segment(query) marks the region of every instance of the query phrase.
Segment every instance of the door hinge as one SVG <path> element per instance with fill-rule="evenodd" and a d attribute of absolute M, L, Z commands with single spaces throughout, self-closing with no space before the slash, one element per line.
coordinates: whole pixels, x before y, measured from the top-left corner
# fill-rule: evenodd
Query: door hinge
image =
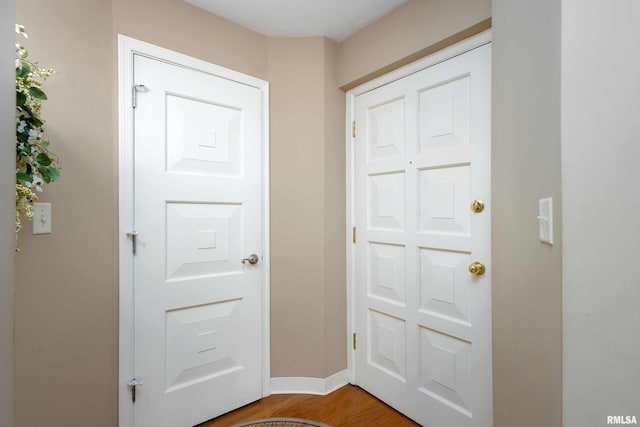
<path fill-rule="evenodd" d="M 356 136 L 356 121 L 353 121 L 352 124 L 352 137 L 355 138 Z"/>
<path fill-rule="evenodd" d="M 354 226 L 352 230 L 352 240 L 354 244 L 356 243 L 357 239 L 357 228 Z"/>
<path fill-rule="evenodd" d="M 357 346 L 357 335 L 354 331 L 353 336 L 353 350 L 356 350 Z"/>
<path fill-rule="evenodd" d="M 128 233 L 127 232 L 127 236 L 131 238 L 132 242 L 132 253 L 135 257 L 137 249 L 137 237 L 139 233 L 135 230 Z"/>
<path fill-rule="evenodd" d="M 142 84 L 132 85 L 132 108 L 136 109 L 137 103 L 137 94 L 139 91 L 146 92 L 148 91 L 148 88 L 144 85 Z"/>
<path fill-rule="evenodd" d="M 133 378 L 133 379 L 127 382 L 127 386 L 128 386 L 131 392 L 132 402 L 135 403 L 136 401 L 136 389 L 138 386 L 142 386 L 144 383 L 144 381 Z"/>

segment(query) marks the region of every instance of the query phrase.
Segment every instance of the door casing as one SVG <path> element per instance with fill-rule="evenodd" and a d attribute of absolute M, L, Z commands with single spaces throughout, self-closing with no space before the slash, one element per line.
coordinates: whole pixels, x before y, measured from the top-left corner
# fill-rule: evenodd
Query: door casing
<path fill-rule="evenodd" d="M 352 124 L 355 119 L 355 98 L 360 95 L 425 69 L 454 57 L 491 42 L 492 36 L 491 30 L 487 30 L 426 57 L 359 86 L 347 92 L 346 97 L 346 130 L 345 134 L 346 148 L 346 190 L 347 198 L 346 209 L 346 247 L 347 261 L 346 265 L 347 277 L 347 325 L 348 329 L 347 340 L 348 375 L 350 383 L 355 383 L 356 374 L 353 335 L 356 331 L 355 318 L 356 300 L 355 296 L 356 272 L 355 264 L 356 260 L 355 253 L 355 246 L 353 242 L 353 227 L 355 223 L 355 149 Z"/>
<path fill-rule="evenodd" d="M 134 89 L 133 58 L 134 54 L 141 55 L 208 73 L 254 87 L 261 91 L 262 99 L 262 200 L 263 210 L 262 214 L 263 242 L 262 254 L 263 274 L 263 307 L 262 330 L 263 338 L 262 395 L 266 396 L 270 394 L 270 291 L 269 186 L 269 87 L 268 82 L 185 55 L 122 35 L 118 35 L 118 60 L 119 160 L 118 172 L 119 228 L 118 240 L 119 254 L 119 356 L 118 377 L 119 427 L 133 427 L 133 407 L 127 383 L 134 375 L 134 287 L 132 243 L 127 233 L 133 231 L 134 221 L 134 174 L 133 105 Z"/>

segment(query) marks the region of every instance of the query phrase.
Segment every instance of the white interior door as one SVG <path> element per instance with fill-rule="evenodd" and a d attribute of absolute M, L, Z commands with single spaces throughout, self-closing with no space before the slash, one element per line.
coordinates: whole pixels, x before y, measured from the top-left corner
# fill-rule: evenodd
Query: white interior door
<path fill-rule="evenodd" d="M 355 250 L 355 327 L 357 346 L 354 356 L 355 383 L 426 427 L 488 427 L 492 425 L 490 219 L 490 48 L 488 44 L 361 95 L 355 97 L 355 194 L 354 217 L 358 235 Z M 470 273 L 469 266 L 477 261 L 486 265 L 486 273 L 477 276 Z M 474 198 L 485 202 L 484 211 L 476 213 L 470 208 Z"/>
<path fill-rule="evenodd" d="M 135 349 L 134 376 L 145 383 L 135 389 L 134 422 L 136 427 L 192 426 L 262 397 L 263 250 L 262 150 L 262 97 L 259 89 L 210 74 L 135 54 L 133 64 L 135 84 L 139 85 L 134 116 L 135 172 L 135 228 L 138 233 L 134 261 Z M 258 254 L 258 263 L 241 262 L 251 254 Z"/>

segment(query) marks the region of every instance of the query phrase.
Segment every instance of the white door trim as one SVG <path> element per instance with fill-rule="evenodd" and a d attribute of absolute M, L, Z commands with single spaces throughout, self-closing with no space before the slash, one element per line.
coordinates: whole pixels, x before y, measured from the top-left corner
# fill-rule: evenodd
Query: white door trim
<path fill-rule="evenodd" d="M 129 391 L 126 384 L 133 376 L 134 342 L 133 256 L 131 249 L 131 242 L 127 235 L 133 228 L 134 221 L 133 150 L 133 111 L 132 107 L 133 73 L 133 55 L 137 54 L 222 77 L 259 89 L 262 95 L 262 152 L 263 242 L 263 293 L 263 364 L 262 393 L 264 397 L 270 394 L 270 293 L 269 184 L 269 85 L 266 81 L 231 70 L 188 56 L 122 35 L 118 35 L 118 97 L 119 119 L 119 196 L 119 329 L 119 378 L 118 383 L 119 427 L 133 427 L 133 408 Z"/>
<path fill-rule="evenodd" d="M 345 135 L 346 147 L 346 219 L 346 248 L 347 260 L 346 266 L 347 300 L 347 325 L 348 331 L 347 338 L 348 373 L 350 383 L 355 383 L 355 370 L 353 340 L 355 329 L 355 247 L 352 240 L 352 233 L 355 222 L 355 154 L 352 124 L 355 119 L 355 100 L 357 96 L 410 75 L 491 42 L 492 38 L 491 30 L 485 31 L 417 61 L 400 68 L 385 75 L 365 83 L 347 92 L 346 97 L 346 131 Z"/>

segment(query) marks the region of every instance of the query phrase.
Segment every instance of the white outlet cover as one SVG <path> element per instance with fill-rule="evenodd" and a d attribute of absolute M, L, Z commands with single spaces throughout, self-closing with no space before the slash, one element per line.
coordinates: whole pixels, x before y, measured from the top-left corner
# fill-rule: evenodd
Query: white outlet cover
<path fill-rule="evenodd" d="M 553 244 L 553 203 L 552 198 L 539 199 L 539 211 L 538 215 L 539 225 L 539 239 L 543 242 L 550 244 Z"/>
<path fill-rule="evenodd" d="M 51 233 L 51 203 L 33 203 L 33 216 L 32 220 L 33 230 L 33 234 L 47 234 Z"/>

